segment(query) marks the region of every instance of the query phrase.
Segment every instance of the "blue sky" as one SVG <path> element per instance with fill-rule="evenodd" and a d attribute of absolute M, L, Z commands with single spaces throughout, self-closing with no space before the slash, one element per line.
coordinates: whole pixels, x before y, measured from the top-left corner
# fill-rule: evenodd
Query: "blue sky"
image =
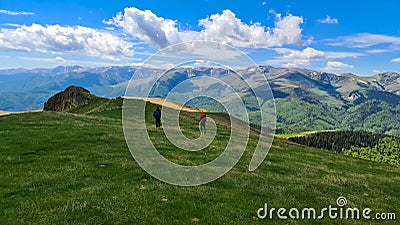
<path fill-rule="evenodd" d="M 0 0 L 0 69 L 19 68 L 53 67 L 61 65 L 103 66 L 116 65 L 137 65 L 155 52 L 166 47 L 183 41 L 210 40 L 228 44 L 245 52 L 260 65 L 270 65 L 280 67 L 298 67 L 337 73 L 353 73 L 363 75 L 369 75 L 389 71 L 400 72 L 400 26 L 398 15 L 400 8 L 400 1 L 392 0 L 362 2 L 358 1 L 264 0 L 230 1 L 226 0 L 166 1 L 154 0 L 120 1 L 96 1 Z"/>

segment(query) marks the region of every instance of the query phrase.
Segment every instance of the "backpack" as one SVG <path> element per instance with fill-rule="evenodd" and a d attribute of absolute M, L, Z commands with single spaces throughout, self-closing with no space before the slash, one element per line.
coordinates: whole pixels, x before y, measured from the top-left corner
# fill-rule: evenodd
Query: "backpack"
<path fill-rule="evenodd" d="M 161 117 L 161 113 L 160 110 L 155 110 L 153 114 L 154 117 L 156 118 L 160 118 Z"/>

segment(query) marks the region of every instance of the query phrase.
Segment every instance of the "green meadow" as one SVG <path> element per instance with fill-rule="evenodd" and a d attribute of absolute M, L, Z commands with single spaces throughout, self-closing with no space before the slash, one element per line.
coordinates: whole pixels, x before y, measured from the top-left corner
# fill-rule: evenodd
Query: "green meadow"
<path fill-rule="evenodd" d="M 388 213 L 394 212 L 400 218 L 400 169 L 386 165 L 352 158 L 335 153 L 303 146 L 281 139 L 275 140 L 264 163 L 252 173 L 247 170 L 257 142 L 257 134 L 252 131 L 246 151 L 237 165 L 220 179 L 204 185 L 192 187 L 180 187 L 164 183 L 150 176 L 133 160 L 125 141 L 121 122 L 122 100 L 111 100 L 101 99 L 89 105 L 79 107 L 64 113 L 43 112 L 4 116 L 0 117 L 0 224 L 376 224 L 398 224 L 399 219 L 389 221 L 337 219 L 333 220 L 328 217 L 318 220 L 304 219 L 292 220 L 281 220 L 277 218 L 261 220 L 257 218 L 257 210 L 266 203 L 271 207 L 297 208 L 312 207 L 318 210 L 330 205 L 337 206 L 336 199 L 340 196 L 346 197 L 348 201 L 347 207 L 370 208 L 375 212 Z M 217 122 L 218 131 L 215 139 L 210 146 L 200 152 L 188 152 L 177 149 L 164 136 L 162 129 L 156 129 L 151 115 L 156 106 L 147 103 L 146 118 L 149 135 L 160 153 L 172 161 L 186 165 L 198 165 L 212 160 L 222 152 L 230 137 L 229 118 L 226 114 L 211 113 L 207 114 Z M 198 113 L 180 112 L 180 124 L 184 134 L 188 137 L 194 138 L 199 136 L 198 123 Z"/>

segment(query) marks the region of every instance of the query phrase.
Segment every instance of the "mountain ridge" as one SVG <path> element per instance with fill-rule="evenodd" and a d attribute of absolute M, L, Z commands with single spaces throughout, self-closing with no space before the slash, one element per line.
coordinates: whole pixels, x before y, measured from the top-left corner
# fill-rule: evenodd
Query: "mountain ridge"
<path fill-rule="evenodd" d="M 353 74 L 336 74 L 299 68 L 277 68 L 270 66 L 260 66 L 259 70 L 266 76 L 274 96 L 277 110 L 278 132 L 287 133 L 314 130 L 338 129 L 363 130 L 400 136 L 400 101 L 400 74 L 391 72 L 382 73 L 367 77 L 358 76 Z M 0 110 L 7 111 L 21 111 L 42 108 L 43 104 L 49 97 L 71 85 L 81 86 L 87 89 L 96 96 L 111 98 L 125 95 L 125 90 L 128 84 L 133 91 L 132 96 L 139 97 L 146 97 L 165 98 L 167 93 L 179 83 L 196 76 L 209 76 L 228 81 L 234 71 L 218 68 L 199 67 L 195 68 L 177 68 L 166 71 L 152 68 L 122 67 L 101 67 L 93 68 L 77 66 L 73 67 L 58 67 L 51 69 L 19 70 L 13 70 L 12 74 L 6 75 L 7 71 L 0 71 L 0 84 L 2 88 L 0 92 Z M 247 79 L 252 79 L 257 88 L 268 88 L 265 84 L 253 79 L 259 68 L 253 67 L 236 71 Z M 191 106 L 216 111 L 221 110 L 212 102 L 194 102 Z M 142 96 L 150 89 L 150 85 L 156 78 L 166 72 L 159 82 L 158 89 L 153 91 L 150 96 Z M 208 87 L 201 84 L 209 93 L 225 96 L 220 87 Z M 199 89 L 199 84 L 191 81 L 191 90 Z M 129 83 L 133 74 L 135 75 Z M 253 121 L 257 120 L 254 116 Z"/>

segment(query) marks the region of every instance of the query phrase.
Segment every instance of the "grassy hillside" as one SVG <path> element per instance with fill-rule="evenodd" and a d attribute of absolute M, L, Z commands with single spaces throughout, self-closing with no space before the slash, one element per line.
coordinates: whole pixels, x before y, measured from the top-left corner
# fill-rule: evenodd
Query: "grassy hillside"
<path fill-rule="evenodd" d="M 205 185 L 194 187 L 179 187 L 170 185 L 154 179 L 138 166 L 132 157 L 125 143 L 120 117 L 122 99 L 113 101 L 105 100 L 71 110 L 67 113 L 56 113 L 46 112 L 4 116 L 0 117 L 0 131 L 1 135 L 0 150 L 0 220 L 2 224 L 186 224 L 250 224 L 254 223 L 283 224 L 363 224 L 375 222 L 363 220 L 284 220 L 262 221 L 256 218 L 258 208 L 263 207 L 265 202 L 272 207 L 300 208 L 309 207 L 320 209 L 331 205 L 336 206 L 336 199 L 340 196 L 345 196 L 349 201 L 348 206 L 362 208 L 368 207 L 377 212 L 395 212 L 400 216 L 399 208 L 400 202 L 400 169 L 376 163 L 355 159 L 334 153 L 306 147 L 276 139 L 265 161 L 255 172 L 248 172 L 248 166 L 256 144 L 256 135 L 252 134 L 248 148 L 240 161 L 233 169 L 220 179 Z M 218 124 L 217 138 L 207 149 L 197 152 L 187 152 L 174 148 L 165 138 L 160 129 L 156 129 L 151 114 L 156 106 L 148 104 L 147 116 L 149 134 L 162 154 L 171 160 L 186 165 L 200 164 L 215 158 L 227 141 L 230 130 L 227 126 L 227 116 L 223 114 L 209 114 Z M 180 115 L 182 130 L 187 136 L 194 137 L 198 136 L 197 122 L 198 114 L 183 112 Z M 395 224 L 395 221 L 389 221 L 385 224 Z"/>

